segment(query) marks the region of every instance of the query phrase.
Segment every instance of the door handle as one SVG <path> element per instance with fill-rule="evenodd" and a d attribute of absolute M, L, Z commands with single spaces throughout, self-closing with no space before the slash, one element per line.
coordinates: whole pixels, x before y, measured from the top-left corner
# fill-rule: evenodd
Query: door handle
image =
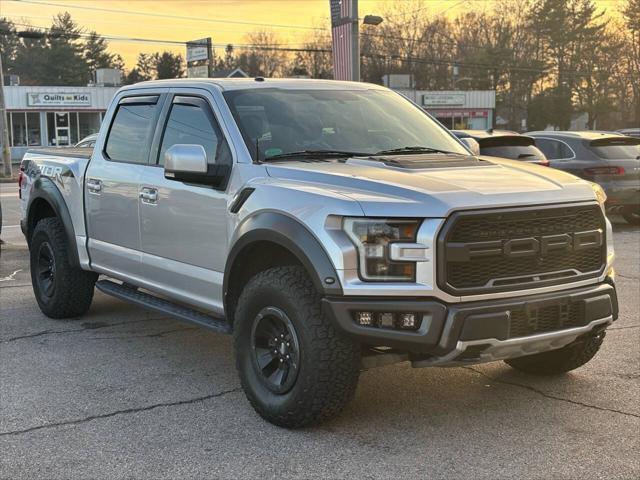
<path fill-rule="evenodd" d="M 99 193 L 102 189 L 102 181 L 98 179 L 95 179 L 91 178 L 87 180 L 87 189 L 92 193 Z"/>
<path fill-rule="evenodd" d="M 158 198 L 158 194 L 157 189 L 152 188 L 144 187 L 140 192 L 138 197 L 142 199 L 143 203 L 149 203 L 153 204 L 157 203 Z"/>

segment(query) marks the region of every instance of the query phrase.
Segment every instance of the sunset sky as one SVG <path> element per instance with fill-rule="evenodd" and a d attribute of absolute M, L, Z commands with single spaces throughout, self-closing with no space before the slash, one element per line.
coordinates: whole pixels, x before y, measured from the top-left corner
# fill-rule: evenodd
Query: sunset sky
<path fill-rule="evenodd" d="M 51 16 L 62 11 L 68 10 L 77 22 L 88 30 L 94 30 L 105 36 L 184 41 L 212 36 L 214 44 L 241 44 L 246 33 L 266 26 L 241 24 L 229 22 L 243 22 L 270 25 L 286 44 L 297 47 L 313 32 L 311 28 L 328 23 L 329 9 L 329 0 L 50 0 L 0 0 L 0 16 L 7 17 L 17 23 L 45 27 L 51 26 Z M 469 8 L 488 8 L 492 0 L 405 0 L 426 14 L 438 14 L 453 15 Z M 184 53 L 184 47 L 170 44 L 134 42 L 114 39 L 110 41 L 110 51 L 121 54 L 129 68 L 133 67 L 137 53 L 164 50 Z M 359 0 L 360 17 L 368 14 L 383 14 L 392 2 L 388 0 Z M 618 0 L 597 0 L 598 5 L 611 11 L 615 9 Z M 169 16 L 188 17 L 192 18 L 169 18 Z M 217 48 L 218 55 L 222 53 L 222 48 Z"/>

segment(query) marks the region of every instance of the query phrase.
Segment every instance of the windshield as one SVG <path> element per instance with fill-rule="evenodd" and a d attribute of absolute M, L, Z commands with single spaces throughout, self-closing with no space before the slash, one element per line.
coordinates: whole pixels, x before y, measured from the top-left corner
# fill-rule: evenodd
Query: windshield
<path fill-rule="evenodd" d="M 254 160 L 305 150 L 326 150 L 371 154 L 381 151 L 413 146 L 429 147 L 440 150 L 464 154 L 469 153 L 439 125 L 407 100 L 392 92 L 376 90 L 290 90 L 261 88 L 223 92 L 224 96 L 239 127 Z"/>

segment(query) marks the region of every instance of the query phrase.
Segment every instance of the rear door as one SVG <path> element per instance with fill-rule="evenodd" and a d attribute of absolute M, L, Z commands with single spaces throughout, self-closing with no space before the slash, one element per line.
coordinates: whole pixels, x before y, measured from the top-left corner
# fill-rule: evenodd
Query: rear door
<path fill-rule="evenodd" d="M 165 105 L 160 126 L 154 144 L 151 165 L 144 167 L 139 189 L 144 196 L 139 202 L 142 260 L 147 287 L 171 297 L 212 310 L 222 312 L 222 285 L 228 238 L 226 181 L 219 187 L 187 183 L 164 177 L 164 152 L 174 144 L 196 144 L 204 147 L 209 165 L 232 162 L 231 151 L 222 129 L 214 99 L 208 92 L 201 90 L 175 89 Z"/>
<path fill-rule="evenodd" d="M 101 137 L 96 146 L 85 176 L 85 203 L 89 252 L 92 266 L 95 270 L 124 280 L 140 278 L 141 270 L 140 237 L 138 203 L 140 177 L 148 163 L 151 145 L 163 98 L 163 94 L 132 95 L 120 98 L 114 111 L 106 136 Z"/>

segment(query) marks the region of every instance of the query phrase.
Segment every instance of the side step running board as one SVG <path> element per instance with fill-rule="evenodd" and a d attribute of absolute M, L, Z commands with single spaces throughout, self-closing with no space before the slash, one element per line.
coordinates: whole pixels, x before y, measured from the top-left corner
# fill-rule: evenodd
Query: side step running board
<path fill-rule="evenodd" d="M 96 283 L 96 287 L 103 293 L 140 306 L 152 310 L 174 317 L 178 319 L 196 324 L 217 332 L 227 334 L 231 333 L 231 329 L 227 322 L 222 318 L 218 318 L 206 315 L 202 313 L 184 306 L 178 305 L 169 301 L 124 285 L 107 280 L 101 280 Z"/>

